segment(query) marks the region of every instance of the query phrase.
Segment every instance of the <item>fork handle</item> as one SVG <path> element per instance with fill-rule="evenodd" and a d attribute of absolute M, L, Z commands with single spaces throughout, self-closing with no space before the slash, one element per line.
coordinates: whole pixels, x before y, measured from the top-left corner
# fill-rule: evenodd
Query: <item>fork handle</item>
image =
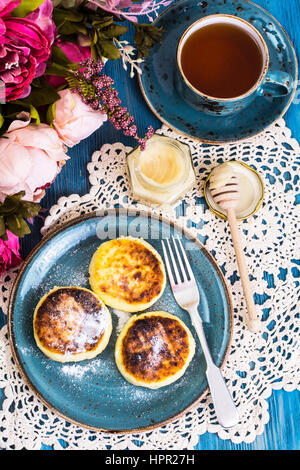
<path fill-rule="evenodd" d="M 197 333 L 207 364 L 206 374 L 214 405 L 216 415 L 221 426 L 225 428 L 229 428 L 239 423 L 239 417 L 237 409 L 234 403 L 221 372 L 219 368 L 214 364 L 211 355 L 205 335 L 201 318 L 198 312 L 198 307 L 193 306 L 188 310 L 192 320 L 193 325 Z"/>

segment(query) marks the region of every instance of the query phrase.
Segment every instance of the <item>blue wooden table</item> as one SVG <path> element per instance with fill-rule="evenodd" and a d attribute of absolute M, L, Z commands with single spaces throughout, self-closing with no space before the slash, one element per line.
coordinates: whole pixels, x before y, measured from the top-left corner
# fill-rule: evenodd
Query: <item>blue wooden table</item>
<path fill-rule="evenodd" d="M 293 392 L 275 391 L 268 400 L 270 419 L 263 434 L 257 437 L 253 443 L 236 445 L 229 441 L 225 441 L 210 432 L 200 436 L 196 449 L 217 450 L 300 450 L 300 413 L 299 392 Z M 107 122 L 89 138 L 69 151 L 70 159 L 47 193 L 41 204 L 47 210 L 62 196 L 67 196 L 74 193 L 82 195 L 88 192 L 90 188 L 86 167 L 94 151 L 99 149 L 104 143 L 122 142 L 126 145 L 135 146 L 133 140 L 125 137 Z M 139 89 L 137 78 L 131 79 L 123 69 L 120 61 L 106 64 L 106 72 L 114 78 L 116 86 L 123 101 L 134 116 L 141 135 L 150 123 L 155 128 L 159 128 L 161 123 L 148 108 Z M 297 57 L 300 57 L 300 37 L 298 33 L 300 21 L 300 0 L 255 0 L 257 4 L 269 11 L 282 25 L 289 35 L 296 49 Z M 300 142 L 300 104 L 292 103 L 284 118 L 294 137 Z M 26 256 L 29 252 L 41 238 L 40 231 L 43 222 L 37 218 L 32 228 L 32 233 L 22 240 L 22 257 Z"/>

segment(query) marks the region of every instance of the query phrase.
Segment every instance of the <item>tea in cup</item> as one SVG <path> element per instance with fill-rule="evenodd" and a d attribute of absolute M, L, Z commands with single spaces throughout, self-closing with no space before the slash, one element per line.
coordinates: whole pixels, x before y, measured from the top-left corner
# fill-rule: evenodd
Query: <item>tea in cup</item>
<path fill-rule="evenodd" d="M 291 81 L 289 75 L 281 71 L 270 73 L 269 68 L 269 53 L 265 40 L 257 29 L 253 25 L 242 19 L 235 16 L 216 14 L 199 19 L 186 30 L 179 41 L 177 52 L 177 63 L 176 88 L 180 95 L 195 108 L 213 114 L 225 115 L 244 108 L 258 94 L 262 95 L 267 93 L 274 97 L 288 94 Z"/>

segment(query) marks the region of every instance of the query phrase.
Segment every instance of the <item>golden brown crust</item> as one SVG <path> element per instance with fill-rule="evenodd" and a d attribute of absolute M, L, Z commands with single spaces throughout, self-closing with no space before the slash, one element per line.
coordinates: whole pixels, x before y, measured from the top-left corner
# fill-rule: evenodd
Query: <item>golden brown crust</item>
<path fill-rule="evenodd" d="M 161 294 L 165 286 L 165 273 L 163 264 L 161 258 L 151 245 L 140 239 L 120 238 L 102 244 L 93 256 L 90 266 L 90 283 L 92 288 L 103 300 L 108 305 L 121 310 L 132 311 L 141 310 L 148 307 L 150 303 L 156 300 Z M 127 306 L 129 310 L 125 310 Z"/>
<path fill-rule="evenodd" d="M 62 355 L 70 355 L 86 351 L 92 351 L 96 350 L 104 335 L 106 326 L 105 308 L 100 301 L 92 292 L 85 289 L 71 287 L 63 288 L 63 287 L 54 290 L 47 294 L 37 307 L 34 318 L 34 331 L 40 345 L 49 352 Z"/>
<path fill-rule="evenodd" d="M 127 373 L 144 382 L 157 382 L 163 380 L 167 377 L 175 375 L 185 364 L 189 356 L 190 350 L 189 338 L 186 329 L 174 318 L 167 318 L 159 315 L 137 319 L 132 326 L 130 326 L 122 342 L 122 357 L 123 365 Z"/>

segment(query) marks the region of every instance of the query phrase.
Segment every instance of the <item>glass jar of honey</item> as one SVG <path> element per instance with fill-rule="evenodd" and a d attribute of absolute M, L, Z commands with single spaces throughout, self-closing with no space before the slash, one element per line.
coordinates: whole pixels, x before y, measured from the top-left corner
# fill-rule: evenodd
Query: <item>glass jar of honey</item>
<path fill-rule="evenodd" d="M 173 204 L 193 186 L 195 182 L 195 173 L 189 146 L 180 142 L 175 139 L 165 136 L 154 134 L 147 142 L 146 147 L 143 151 L 138 147 L 128 154 L 127 159 L 129 174 L 131 182 L 133 195 L 135 199 L 160 205 L 169 204 Z"/>

